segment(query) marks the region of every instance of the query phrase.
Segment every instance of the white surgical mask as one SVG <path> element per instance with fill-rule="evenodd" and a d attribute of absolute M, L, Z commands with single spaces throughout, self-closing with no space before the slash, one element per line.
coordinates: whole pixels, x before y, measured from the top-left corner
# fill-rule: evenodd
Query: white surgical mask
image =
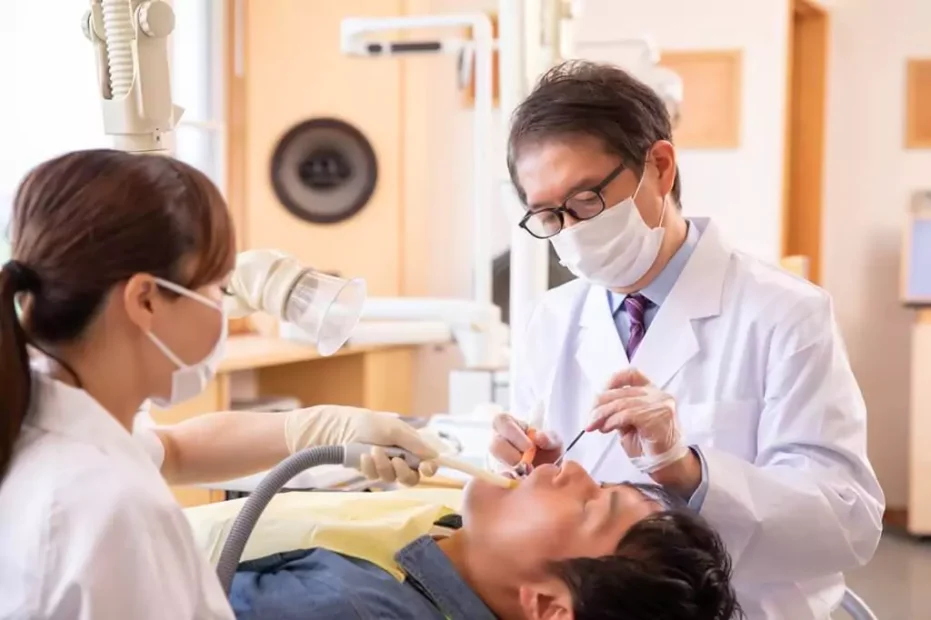
<path fill-rule="evenodd" d="M 652 229 L 644 222 L 634 201 L 643 182 L 643 174 L 633 195 L 591 219 L 582 221 L 564 229 L 550 240 L 563 265 L 578 277 L 606 288 L 627 288 L 642 278 L 654 263 L 659 253 L 664 235 L 663 222 L 666 205 L 665 199 L 659 225 Z"/>
<path fill-rule="evenodd" d="M 221 324 L 221 333 L 212 351 L 205 359 L 195 364 L 186 364 L 165 344 L 151 332 L 146 333 L 148 337 L 177 368 L 172 373 L 171 391 L 166 399 L 154 397 L 150 400 L 160 408 L 166 408 L 194 397 L 202 393 L 216 374 L 220 362 L 224 354 L 228 331 L 226 312 L 222 305 L 176 284 L 160 279 L 155 279 L 159 286 L 199 302 L 216 310 L 220 314 Z"/>

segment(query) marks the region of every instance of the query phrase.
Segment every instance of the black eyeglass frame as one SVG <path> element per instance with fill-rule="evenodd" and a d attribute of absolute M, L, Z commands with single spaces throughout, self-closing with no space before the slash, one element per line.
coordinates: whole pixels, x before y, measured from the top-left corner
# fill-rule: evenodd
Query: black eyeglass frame
<path fill-rule="evenodd" d="M 628 167 L 622 162 L 606 176 L 602 181 L 592 188 L 578 190 L 564 200 L 561 206 L 527 211 L 520 221 L 518 226 L 537 239 L 547 239 L 558 235 L 565 227 L 564 213 L 567 213 L 577 220 L 582 221 L 591 219 L 603 213 L 607 206 L 602 191 Z M 598 198 L 602 207 L 594 213 L 585 217 L 581 216 L 567 204 L 580 194 L 589 192 L 594 193 Z M 531 218 L 546 213 L 555 215 L 559 222 L 559 228 L 552 235 L 541 236 L 531 231 L 527 225 Z"/>

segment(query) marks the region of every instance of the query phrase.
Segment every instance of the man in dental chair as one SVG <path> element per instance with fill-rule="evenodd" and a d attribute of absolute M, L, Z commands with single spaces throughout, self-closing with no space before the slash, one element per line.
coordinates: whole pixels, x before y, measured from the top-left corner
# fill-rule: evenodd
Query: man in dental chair
<path fill-rule="evenodd" d="M 732 589 L 730 560 L 719 537 L 704 521 L 658 487 L 626 485 L 599 487 L 577 463 L 569 462 L 562 467 L 541 466 L 512 491 L 475 480 L 463 491 L 405 491 L 363 494 L 307 493 L 279 495 L 269 506 L 252 536 L 237 574 L 232 587 L 231 602 L 239 620 L 345 620 L 378 618 L 412 620 L 601 620 L 728 620 L 741 615 Z M 229 502 L 190 510 L 188 514 L 200 543 L 215 557 L 239 506 Z"/>

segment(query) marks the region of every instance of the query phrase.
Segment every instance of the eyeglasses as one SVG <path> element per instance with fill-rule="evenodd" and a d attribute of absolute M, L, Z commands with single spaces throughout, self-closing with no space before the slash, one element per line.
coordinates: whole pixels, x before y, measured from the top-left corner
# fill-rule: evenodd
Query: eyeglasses
<path fill-rule="evenodd" d="M 603 180 L 593 188 L 579 191 L 567 198 L 560 207 L 539 209 L 534 211 L 528 211 L 520 221 L 519 226 L 538 239 L 546 239 L 557 235 L 564 227 L 566 212 L 575 220 L 583 221 L 594 218 L 605 210 L 606 206 L 602 192 L 625 168 L 625 164 L 620 164 Z"/>

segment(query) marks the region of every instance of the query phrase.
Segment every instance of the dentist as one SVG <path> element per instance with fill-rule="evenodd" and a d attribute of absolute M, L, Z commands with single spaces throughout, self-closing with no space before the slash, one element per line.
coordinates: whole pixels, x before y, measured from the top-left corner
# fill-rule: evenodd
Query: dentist
<path fill-rule="evenodd" d="M 711 220 L 682 216 L 681 185 L 667 110 L 653 91 L 615 66 L 575 61 L 552 69 L 514 113 L 509 138 L 508 162 L 513 182 L 528 210 L 520 225 L 532 236 L 550 240 L 562 262 L 579 278 L 547 293 L 526 327 L 518 374 L 513 381 L 515 410 L 496 419 L 492 455 L 510 467 L 531 444 L 526 427 L 536 427 L 537 464 L 554 461 L 582 430 L 588 431 L 567 454 L 603 482 L 651 479 L 681 495 L 720 532 L 734 560 L 736 591 L 749 619 L 828 619 L 844 593 L 843 572 L 863 565 L 872 557 L 880 536 L 884 498 L 866 453 L 866 408 L 840 338 L 829 295 L 812 284 L 731 248 Z"/>
<path fill-rule="evenodd" d="M 135 414 L 148 398 L 166 407 L 197 395 L 209 383 L 224 348 L 227 324 L 221 299 L 236 256 L 233 226 L 222 195 L 202 173 L 172 158 L 100 150 L 71 153 L 37 166 L 23 181 L 15 198 L 12 221 L 13 259 L 0 269 L 0 550 L 0 618 L 107 620 L 146 619 L 209 620 L 234 617 L 212 568 L 196 547 L 188 523 L 166 484 L 229 478 L 266 469 L 294 451 L 310 445 L 355 442 L 404 447 L 429 460 L 434 453 L 405 422 L 388 415 L 345 407 L 317 407 L 284 414 L 231 412 L 205 416 L 176 426 L 132 433 Z M 414 483 L 418 474 L 376 448 L 363 466 L 372 475 Z"/>

